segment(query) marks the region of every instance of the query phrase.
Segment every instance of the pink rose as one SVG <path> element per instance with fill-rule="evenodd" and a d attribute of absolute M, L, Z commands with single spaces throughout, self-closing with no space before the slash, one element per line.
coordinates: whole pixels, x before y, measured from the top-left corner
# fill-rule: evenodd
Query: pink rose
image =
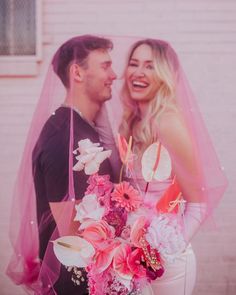
<path fill-rule="evenodd" d="M 111 191 L 113 187 L 113 185 L 110 181 L 110 176 L 108 175 L 98 175 L 97 173 L 95 174 L 90 176 L 87 182 L 88 182 L 89 185 L 87 189 L 86 194 L 89 193 L 89 194 L 92 193 L 96 194 L 98 196 L 103 196 L 109 194 L 110 194 Z"/>
<path fill-rule="evenodd" d="M 110 183 L 110 176 L 108 175 L 102 175 L 94 174 L 89 177 L 88 181 L 87 181 L 89 185 L 85 193 L 86 194 L 95 194 L 97 197 L 100 204 L 101 205 L 105 207 L 106 212 L 108 212 L 110 208 L 110 194 L 113 188 L 113 185 L 111 181 Z"/>
<path fill-rule="evenodd" d="M 81 202 L 77 205 L 75 207 L 77 212 L 75 217 L 74 220 L 79 221 L 81 223 L 88 219 L 96 220 L 100 220 L 104 214 L 105 212 L 105 208 L 99 204 L 99 203 L 95 194 L 88 194 L 90 195 L 85 195 Z"/>

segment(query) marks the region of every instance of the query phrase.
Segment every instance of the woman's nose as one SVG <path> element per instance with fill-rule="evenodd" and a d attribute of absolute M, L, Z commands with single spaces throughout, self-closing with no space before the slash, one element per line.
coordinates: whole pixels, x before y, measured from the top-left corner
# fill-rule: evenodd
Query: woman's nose
<path fill-rule="evenodd" d="M 141 77 L 145 76 L 145 73 L 143 67 L 137 67 L 134 73 L 136 76 Z"/>

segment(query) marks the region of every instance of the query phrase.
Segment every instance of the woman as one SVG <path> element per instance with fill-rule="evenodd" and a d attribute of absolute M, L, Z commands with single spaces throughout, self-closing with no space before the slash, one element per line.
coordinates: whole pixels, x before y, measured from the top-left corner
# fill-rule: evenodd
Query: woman
<path fill-rule="evenodd" d="M 186 242 L 186 250 L 175 257 L 174 263 L 166 261 L 164 265 L 165 271 L 163 276 L 154 280 L 151 286 L 152 290 L 144 290 L 142 294 L 172 295 L 170 294 L 187 295 L 192 294 L 196 276 L 196 261 L 190 242 L 200 225 L 216 205 L 225 187 L 225 181 L 203 124 L 194 104 L 194 99 L 182 72 L 176 54 L 169 44 L 159 40 L 147 39 L 136 42 L 131 48 L 125 73 L 125 79 L 122 91 L 122 95 L 124 110 L 122 122 L 120 128 L 120 132 L 127 140 L 132 136 L 133 141 L 132 148 L 134 162 L 133 167 L 129 173 L 133 183 L 145 197 L 143 207 L 149 209 L 148 214 L 161 213 L 163 205 L 167 201 L 168 212 L 175 212 L 169 210 L 174 201 L 177 208 L 185 206 L 180 222 L 183 226 L 183 235 Z M 154 164 L 159 152 L 159 165 L 153 169 L 154 177 L 145 177 L 145 172 L 148 168 L 148 160 L 150 165 Z M 154 161 L 147 157 L 148 148 L 152 143 L 156 143 L 155 157 L 151 157 Z M 177 188 L 181 194 L 183 199 L 177 199 L 177 194 L 171 199 L 164 199 Z M 167 171 L 171 160 L 171 170 Z M 173 213 L 178 219 L 180 214 Z"/>

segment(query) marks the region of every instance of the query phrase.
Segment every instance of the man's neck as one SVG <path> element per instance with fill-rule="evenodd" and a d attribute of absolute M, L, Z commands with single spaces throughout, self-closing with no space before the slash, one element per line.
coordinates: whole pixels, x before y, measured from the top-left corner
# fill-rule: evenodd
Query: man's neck
<path fill-rule="evenodd" d="M 80 112 L 81 116 L 89 122 L 93 123 L 95 119 L 98 112 L 100 108 L 100 105 L 97 104 L 92 101 L 91 101 L 86 97 L 82 95 L 72 95 L 71 93 L 67 93 L 66 100 L 65 98 L 64 104 L 73 108 L 79 112 Z"/>

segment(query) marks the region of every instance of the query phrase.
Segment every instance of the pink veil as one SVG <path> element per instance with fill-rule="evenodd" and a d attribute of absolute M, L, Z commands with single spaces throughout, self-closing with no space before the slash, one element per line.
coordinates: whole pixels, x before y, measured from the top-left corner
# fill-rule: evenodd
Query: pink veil
<path fill-rule="evenodd" d="M 48 244 L 43 260 L 40 263 L 39 254 L 39 232 L 49 227 L 54 217 L 51 211 L 47 211 L 38 225 L 36 203 L 37 201 L 33 176 L 33 163 L 32 158 L 37 141 L 47 121 L 50 117 L 55 115 L 55 111 L 61 106 L 65 99 L 66 93 L 66 89 L 54 71 L 58 66 L 60 57 L 58 50 L 53 57 L 52 62 L 49 67 L 38 103 L 35 110 L 27 138 L 14 190 L 10 220 L 10 226 L 9 235 L 13 250 L 13 253 L 7 268 L 6 273 L 16 285 L 22 285 L 28 294 L 55 294 L 53 287 L 59 276 L 60 272 L 60 263 L 56 258 L 53 251 L 53 242 Z M 63 174 L 68 174 L 68 186 L 63 196 L 59 196 L 64 203 L 64 207 L 57 215 L 57 223 L 59 230 L 56 228 L 52 231 L 50 240 L 52 241 L 58 238 L 59 234 L 64 235 L 68 232 L 69 226 L 74 213 L 75 190 L 74 181 L 76 177 L 73 172 L 74 158 L 73 151 L 78 142 L 74 142 L 74 133 L 76 129 L 75 111 L 69 109 L 69 132 L 68 136 L 69 140 L 68 161 L 68 168 L 60 172 Z M 89 35 L 85 35 L 70 39 L 74 44 L 78 41 L 86 39 Z M 75 57 L 77 57 L 76 49 L 70 53 Z M 60 185 L 59 180 L 55 182 L 55 187 Z"/>
<path fill-rule="evenodd" d="M 65 97 L 65 89 L 50 65 L 39 100 L 33 118 L 26 142 L 24 151 L 15 186 L 12 205 L 12 212 L 10 222 L 10 238 L 13 249 L 13 254 L 7 269 L 7 275 L 18 285 L 23 285 L 29 293 L 33 291 L 37 294 L 51 294 L 50 288 L 56 281 L 59 275 L 60 269 L 60 264 L 57 260 L 52 250 L 52 243 L 49 244 L 43 261 L 41 265 L 38 254 L 39 248 L 39 241 L 38 234 L 40 229 L 47 226 L 52 217 L 50 213 L 44 220 L 44 222 L 38 228 L 36 210 L 36 198 L 32 173 L 32 154 L 37 140 L 45 123 L 50 116 L 60 105 L 63 101 Z M 210 216 L 213 210 L 218 204 L 225 190 L 227 182 L 220 165 L 215 151 L 197 106 L 196 100 L 192 92 L 186 77 L 180 65 L 178 71 L 178 80 L 176 92 L 176 96 L 177 102 L 182 111 L 184 119 L 190 133 L 200 173 L 195 179 L 191 179 L 184 171 L 180 172 L 184 175 L 186 182 L 193 183 L 201 200 L 207 204 L 207 215 Z M 114 63 L 113 70 L 121 77 L 114 83 L 112 99 L 106 103 L 105 108 L 112 128 L 113 136 L 116 140 L 122 114 L 122 106 L 120 100 L 120 91 L 123 83 L 122 75 L 126 62 L 130 47 L 135 42 L 142 38 L 132 37 L 120 37 L 106 36 L 113 41 L 114 49 L 110 52 Z M 75 193 L 74 191 L 72 167 L 73 163 L 72 147 L 73 143 L 73 113 L 71 110 L 70 121 L 69 176 L 68 190 L 63 199 L 66 205 L 60 215 L 62 227 L 61 230 L 66 233 L 69 221 L 73 212 Z M 174 152 L 170 146 L 168 149 L 173 161 L 175 160 Z M 58 236 L 58 232 L 54 231 L 51 241 Z M 174 52 L 168 43 L 170 56 Z M 104 124 L 103 117 L 100 122 Z"/>
<path fill-rule="evenodd" d="M 175 51 L 168 42 L 161 40 L 153 40 L 165 46 L 166 58 L 173 73 L 176 82 L 175 91 L 175 97 L 176 103 L 180 111 L 189 135 L 192 147 L 192 155 L 197 173 L 193 174 L 188 171 L 182 166 L 181 162 L 175 153 L 175 147 L 169 146 L 165 143 L 165 136 L 158 134 L 160 142 L 166 147 L 174 164 L 176 169 L 186 185 L 182 187 L 184 196 L 193 195 L 198 202 L 204 204 L 202 212 L 202 220 L 207 219 L 212 221 L 207 223 L 212 225 L 213 219 L 208 219 L 208 217 L 212 216 L 213 211 L 217 206 L 222 197 L 227 185 L 227 180 L 224 174 L 223 167 L 221 166 L 210 137 L 197 104 L 197 100 L 192 91 L 187 78 L 181 65 L 178 57 Z M 124 80 L 123 76 L 125 67 L 126 67 L 131 48 L 134 43 L 140 40 L 145 40 L 146 38 L 129 37 L 123 38 L 118 37 L 114 39 L 114 45 L 115 49 L 112 53 L 116 71 L 118 71 L 118 78 L 114 84 L 112 100 L 108 101 L 106 106 L 115 137 L 117 137 L 122 118 L 123 107 L 122 102 L 122 87 L 124 84 Z M 178 135 L 176 135 L 176 141 L 178 141 Z M 152 124 L 153 122 L 148 123 Z"/>
<path fill-rule="evenodd" d="M 10 218 L 10 239 L 14 251 L 7 269 L 7 275 L 12 279 L 15 284 L 24 286 L 27 291 L 33 290 L 36 294 L 40 293 L 41 287 L 40 281 L 38 279 L 40 268 L 40 262 L 38 254 L 39 248 L 39 239 L 38 235 L 39 229 L 37 223 L 36 204 L 36 200 L 34 184 L 32 172 L 32 155 L 35 144 L 46 121 L 53 112 L 64 100 L 65 92 L 59 80 L 53 72 L 52 66 L 50 66 L 45 79 L 44 86 L 35 111 L 27 138 L 24 151 L 18 173 L 18 175 L 14 190 L 11 215 Z M 43 227 L 47 227 L 47 219 L 45 219 L 45 224 L 40 225 Z M 72 187 L 70 183 L 70 191 Z M 51 218 L 48 215 L 48 220 Z"/>

